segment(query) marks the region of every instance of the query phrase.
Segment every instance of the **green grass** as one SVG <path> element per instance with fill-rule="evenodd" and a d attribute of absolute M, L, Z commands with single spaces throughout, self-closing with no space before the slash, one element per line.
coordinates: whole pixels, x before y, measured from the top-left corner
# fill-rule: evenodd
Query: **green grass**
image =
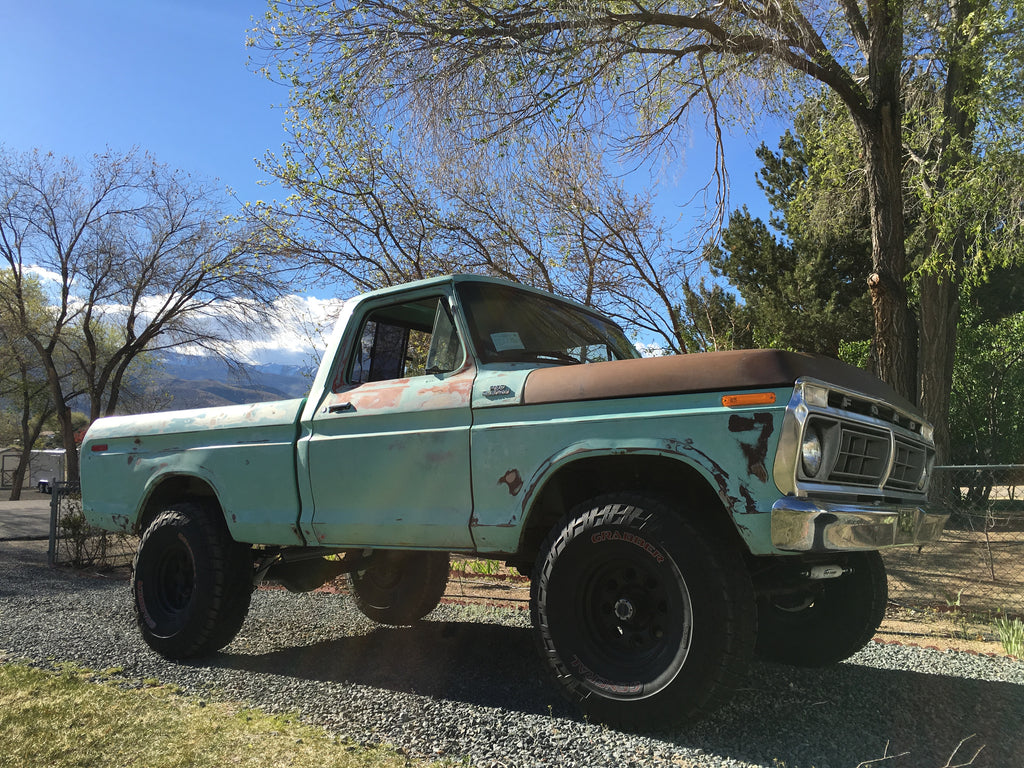
<path fill-rule="evenodd" d="M 995 619 L 994 624 L 1005 652 L 1009 655 L 1019 658 L 1024 658 L 1024 622 L 1017 618 L 999 617 Z"/>
<path fill-rule="evenodd" d="M 322 730 L 301 723 L 295 716 L 275 716 L 233 704 L 209 702 L 179 694 L 176 689 L 148 680 L 146 688 L 127 690 L 105 681 L 105 675 L 69 667 L 60 672 L 48 672 L 16 664 L 0 664 L 0 767 L 93 768 L 111 766 L 130 768 L 200 768 L 290 766 L 297 768 L 389 768 L 440 764 L 409 760 L 389 747 L 365 748 L 339 739 Z"/>

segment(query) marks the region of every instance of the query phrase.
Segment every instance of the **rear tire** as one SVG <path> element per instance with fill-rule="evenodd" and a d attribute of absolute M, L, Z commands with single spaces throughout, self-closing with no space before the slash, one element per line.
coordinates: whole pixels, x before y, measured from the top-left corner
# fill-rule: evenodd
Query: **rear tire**
<path fill-rule="evenodd" d="M 184 502 L 172 505 L 159 514 L 143 533 L 133 564 L 133 591 L 136 622 L 146 643 L 165 658 L 179 659 L 203 656 L 219 651 L 236 636 L 248 612 L 253 588 L 251 548 L 233 540 L 223 523 L 197 503 Z"/>
<path fill-rule="evenodd" d="M 743 561 L 735 547 L 694 526 L 663 501 L 639 495 L 615 494 L 596 498 L 577 507 L 549 537 L 533 574 L 531 607 L 537 642 L 554 680 L 562 693 L 595 720 L 619 727 L 653 729 L 668 727 L 704 716 L 726 701 L 743 678 L 754 646 L 755 610 L 752 586 Z"/>
<path fill-rule="evenodd" d="M 883 560 L 878 551 L 849 553 L 846 564 L 853 572 L 836 579 L 818 582 L 811 593 L 784 597 L 768 596 L 758 599 L 758 635 L 756 654 L 764 660 L 805 667 L 820 667 L 835 664 L 852 656 L 871 640 L 884 617 L 888 595 L 887 580 Z"/>
<path fill-rule="evenodd" d="M 370 555 L 365 567 L 350 574 L 349 579 L 356 606 L 367 617 L 380 623 L 400 626 L 415 623 L 432 611 L 439 603 L 447 587 L 450 565 L 448 552 L 377 550 Z"/>

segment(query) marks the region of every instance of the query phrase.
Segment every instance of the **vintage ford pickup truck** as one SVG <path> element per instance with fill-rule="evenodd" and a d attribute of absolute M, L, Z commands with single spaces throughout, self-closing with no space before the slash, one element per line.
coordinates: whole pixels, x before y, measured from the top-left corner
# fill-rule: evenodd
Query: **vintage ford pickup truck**
<path fill-rule="evenodd" d="M 164 657 L 183 658 L 213 653 L 230 643 L 244 623 L 254 585 L 267 578 L 303 592 L 346 573 L 359 610 L 379 622 L 404 625 L 419 621 L 441 601 L 449 574 L 449 552 L 503 559 L 531 577 L 531 608 L 537 645 L 557 687 L 594 719 L 625 727 L 658 727 L 697 717 L 724 701 L 737 687 L 752 656 L 799 665 L 831 664 L 856 653 L 871 637 L 882 619 L 888 592 L 880 548 L 929 542 L 939 537 L 947 515 L 925 504 L 933 453 L 932 431 L 911 405 L 869 374 L 831 359 L 773 349 L 642 358 L 618 326 L 585 306 L 505 281 L 459 275 L 374 292 L 348 300 L 307 399 L 102 419 L 91 425 L 83 445 L 82 484 L 85 513 L 95 526 L 141 534 L 132 578 L 136 620 L 146 642 Z"/>

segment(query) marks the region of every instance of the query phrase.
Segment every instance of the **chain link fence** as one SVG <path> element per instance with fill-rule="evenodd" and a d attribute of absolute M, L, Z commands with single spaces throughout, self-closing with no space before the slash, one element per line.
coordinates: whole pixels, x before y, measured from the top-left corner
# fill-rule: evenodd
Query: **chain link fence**
<path fill-rule="evenodd" d="M 918 548 L 898 548 L 885 552 L 891 599 L 905 603 L 956 607 L 970 611 L 1024 615 L 1024 465 L 936 467 L 932 480 L 931 502 L 948 506 L 952 513 L 942 538 L 935 543 Z"/>
<path fill-rule="evenodd" d="M 55 483 L 51 500 L 50 530 L 48 560 L 51 565 L 67 565 L 77 568 L 92 568 L 103 570 L 131 564 L 138 540 L 134 535 L 104 531 L 88 525 L 82 509 L 80 487 L 78 483 L 60 483 Z"/>

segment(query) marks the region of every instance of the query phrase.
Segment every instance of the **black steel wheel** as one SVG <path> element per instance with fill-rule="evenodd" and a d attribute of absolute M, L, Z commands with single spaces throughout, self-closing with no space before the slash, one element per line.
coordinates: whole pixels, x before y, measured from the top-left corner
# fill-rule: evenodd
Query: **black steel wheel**
<path fill-rule="evenodd" d="M 214 653 L 232 641 L 241 627 L 249 608 L 253 586 L 251 550 L 248 546 L 234 542 L 223 523 L 212 516 L 199 504 L 188 502 L 173 505 L 158 515 L 143 533 L 133 564 L 133 590 L 136 622 L 146 643 L 166 658 L 190 658 Z"/>
<path fill-rule="evenodd" d="M 694 526 L 662 500 L 633 494 L 616 494 L 595 499 L 574 510 L 549 538 L 534 572 L 531 605 L 537 642 L 556 684 L 569 699 L 600 722 L 627 728 L 662 728 L 703 716 L 724 702 L 742 679 L 753 649 L 755 612 L 752 587 L 741 557 L 733 546 Z"/>
<path fill-rule="evenodd" d="M 881 555 L 877 551 L 849 553 L 844 559 L 850 573 L 837 578 L 816 582 L 808 592 L 778 596 L 765 596 L 758 599 L 758 634 L 756 654 L 764 660 L 806 667 L 820 667 L 837 663 L 853 655 L 869 642 L 883 620 L 888 596 L 887 579 Z"/>
<path fill-rule="evenodd" d="M 444 552 L 388 550 L 376 550 L 370 554 L 365 566 L 348 575 L 356 606 L 366 616 L 378 622 L 390 625 L 408 625 L 420 620 L 434 609 L 439 603 L 448 583 L 450 565 L 449 554 Z"/>

